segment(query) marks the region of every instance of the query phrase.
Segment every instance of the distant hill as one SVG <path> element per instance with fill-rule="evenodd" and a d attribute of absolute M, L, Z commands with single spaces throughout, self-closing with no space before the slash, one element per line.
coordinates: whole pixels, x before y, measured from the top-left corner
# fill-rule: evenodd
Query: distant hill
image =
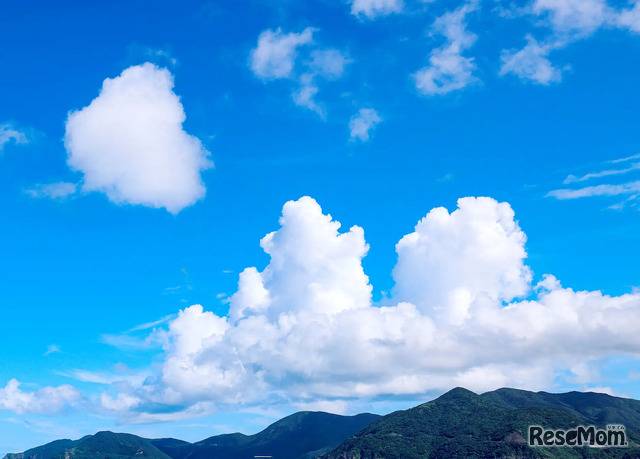
<path fill-rule="evenodd" d="M 119 459 L 138 458 L 161 459 L 172 459 L 168 455 L 161 451 L 148 440 L 134 435 L 122 433 L 115 433 L 107 431 L 102 431 L 75 441 L 67 440 L 58 440 L 42 446 L 28 450 L 19 454 L 8 454 L 4 459 L 95 459 L 100 458 Z"/>
<path fill-rule="evenodd" d="M 597 457 L 640 458 L 640 449 L 636 444 L 629 448 L 531 448 L 526 443 L 528 425 L 541 425 L 548 428 L 569 428 L 587 424 L 592 424 L 603 427 L 608 423 L 618 423 L 626 425 L 630 438 L 637 438 L 637 424 L 640 402 L 597 394 L 587 393 L 550 394 L 504 389 L 480 395 L 461 388 L 456 388 L 434 400 L 405 411 L 398 411 L 378 419 L 333 451 L 325 455 L 322 459 L 407 459 L 475 457 L 484 458 L 541 458 L 545 457 L 568 458 Z"/>
<path fill-rule="evenodd" d="M 368 414 L 361 414 L 354 416 L 342 416 L 321 412 L 299 412 L 280 420 L 255 435 L 247 436 L 240 433 L 216 436 L 177 449 L 164 447 L 164 445 L 154 442 L 156 446 L 176 459 L 203 459 L 207 458 L 234 459 L 252 458 L 257 455 L 286 459 L 311 459 L 331 450 L 378 418 L 378 415 Z"/>
<path fill-rule="evenodd" d="M 108 432 L 102 432 L 76 440 L 60 440 L 17 454 L 7 454 L 4 459 L 122 459 L 128 458 L 173 459 L 222 458 L 227 459 L 244 458 L 252 458 L 256 455 L 271 455 L 275 458 L 310 459 L 330 451 L 380 416 L 371 414 L 361 414 L 354 416 L 342 416 L 321 412 L 299 412 L 278 421 L 257 434 L 248 436 L 238 433 L 214 436 L 193 444 L 180 440 L 169 438 L 150 440 L 128 434 Z"/>

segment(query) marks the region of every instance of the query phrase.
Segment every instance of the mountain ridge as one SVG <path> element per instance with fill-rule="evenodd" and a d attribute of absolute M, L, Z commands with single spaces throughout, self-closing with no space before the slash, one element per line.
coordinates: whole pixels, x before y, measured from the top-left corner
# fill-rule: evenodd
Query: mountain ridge
<path fill-rule="evenodd" d="M 570 392 L 564 393 L 534 392 L 508 388 L 478 394 L 458 386 L 433 400 L 383 416 L 366 413 L 353 416 L 343 416 L 321 412 L 298 412 L 280 419 L 256 434 L 231 433 L 214 436 L 192 443 L 172 438 L 150 439 L 105 431 L 76 440 L 59 440 L 16 454 L 8 454 L 4 459 L 65 459 L 105 458 L 196 459 L 210 458 L 239 459 L 261 455 L 284 459 L 408 459 L 450 457 L 570 458 L 575 457 L 640 458 L 640 401 L 591 392 Z M 604 428 L 609 423 L 624 424 L 632 447 L 623 449 L 569 448 L 533 448 L 527 445 L 528 425 L 541 425 L 547 428 L 573 428 L 579 425 L 593 425 Z"/>

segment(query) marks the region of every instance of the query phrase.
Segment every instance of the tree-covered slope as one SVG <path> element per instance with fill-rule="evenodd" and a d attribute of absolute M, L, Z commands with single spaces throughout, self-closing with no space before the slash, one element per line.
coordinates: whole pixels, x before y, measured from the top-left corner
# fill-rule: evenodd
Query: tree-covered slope
<path fill-rule="evenodd" d="M 478 395 L 465 389 L 457 388 L 436 399 L 408 410 L 395 412 L 379 419 L 323 457 L 327 459 L 393 459 L 467 457 L 491 458 L 590 457 L 640 457 L 640 449 L 636 448 L 599 450 L 594 448 L 531 448 L 526 443 L 528 425 L 540 425 L 550 428 L 569 428 L 585 424 L 586 419 L 577 412 L 552 408 L 545 404 L 523 404 L 518 407 Z M 624 419 L 620 418 L 615 422 L 624 423 Z"/>

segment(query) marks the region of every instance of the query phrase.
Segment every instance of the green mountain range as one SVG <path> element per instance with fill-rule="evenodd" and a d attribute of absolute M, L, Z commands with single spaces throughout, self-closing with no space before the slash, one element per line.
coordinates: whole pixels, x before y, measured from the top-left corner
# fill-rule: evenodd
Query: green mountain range
<path fill-rule="evenodd" d="M 398 411 L 382 417 L 371 414 L 341 416 L 320 412 L 302 412 L 283 418 L 256 435 L 230 434 L 214 436 L 195 443 L 172 439 L 146 439 L 128 434 L 102 432 L 76 440 L 60 440 L 17 454 L 8 454 L 4 459 L 122 459 L 127 458 L 188 459 L 215 458 L 226 459 L 249 459 L 259 456 L 271 456 L 275 459 L 369 459 L 482 458 L 640 458 L 640 401 L 609 396 L 604 394 L 573 392 L 558 394 L 525 391 L 505 388 L 479 395 L 462 388 L 456 388 L 436 399 L 408 410 Z M 604 428 L 609 424 L 624 424 L 629 446 L 624 448 L 570 447 L 531 447 L 527 443 L 529 425 L 538 425 L 548 429 L 566 429 L 589 425 Z"/>
<path fill-rule="evenodd" d="M 322 459 L 373 459 L 474 458 L 586 458 L 640 458 L 640 448 L 638 444 L 640 429 L 640 401 L 614 397 L 603 394 L 572 392 L 564 394 L 537 393 L 512 389 L 503 389 L 479 395 L 462 388 L 456 388 L 432 401 L 408 410 L 394 412 L 375 421 L 331 452 L 325 455 Z M 631 446 L 624 448 L 569 447 L 532 447 L 527 444 L 528 426 L 537 425 L 549 429 L 568 429 L 583 425 L 593 425 L 603 428 L 608 424 L 623 424 Z"/>

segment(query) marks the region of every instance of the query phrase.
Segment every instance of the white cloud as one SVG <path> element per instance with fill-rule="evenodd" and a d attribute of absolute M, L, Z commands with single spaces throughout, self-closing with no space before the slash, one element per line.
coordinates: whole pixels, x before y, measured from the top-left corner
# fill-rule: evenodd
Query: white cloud
<path fill-rule="evenodd" d="M 640 193 L 640 181 L 635 181 L 617 185 L 609 184 L 605 184 L 575 189 L 559 189 L 550 191 L 546 196 L 549 197 L 554 197 L 561 200 L 574 199 L 587 197 L 602 196 L 635 195 Z"/>
<path fill-rule="evenodd" d="M 424 67 L 414 74 L 415 83 L 418 90 L 425 94 L 445 94 L 465 87 L 477 79 L 473 74 L 476 67 L 473 58 L 462 56 L 463 51 L 472 46 L 476 38 L 475 34 L 468 32 L 466 28 L 466 16 L 477 8 L 477 2 L 470 2 L 451 12 L 447 13 L 435 20 L 432 33 L 442 35 L 446 38 L 446 43 L 440 47 L 433 50 L 429 58 L 429 65 Z"/>
<path fill-rule="evenodd" d="M 312 73 L 331 79 L 339 78 L 343 75 L 345 67 L 350 61 L 340 50 L 327 48 L 329 49 L 318 49 L 311 52 L 311 59 L 307 65 Z"/>
<path fill-rule="evenodd" d="M 624 174 L 638 170 L 640 170 L 640 163 L 632 163 L 629 167 L 622 169 L 611 169 L 590 173 L 584 175 L 579 177 L 572 175 L 567 176 L 563 182 L 565 184 L 580 182 L 603 177 L 619 175 Z"/>
<path fill-rule="evenodd" d="M 43 184 L 36 184 L 33 188 L 25 189 L 24 192 L 28 195 L 34 198 L 64 199 L 76 193 L 78 185 L 74 183 L 64 182 L 55 182 L 57 183 Z"/>
<path fill-rule="evenodd" d="M 618 15 L 616 19 L 618 25 L 627 28 L 633 32 L 640 33 L 640 2 L 636 1 L 632 7 L 628 9 L 622 10 Z"/>
<path fill-rule="evenodd" d="M 375 128 L 377 124 L 381 122 L 381 118 L 375 110 L 371 108 L 361 108 L 358 113 L 352 117 L 349 124 L 350 132 L 350 139 L 353 140 L 358 139 L 364 142 L 369 141 L 370 131 Z"/>
<path fill-rule="evenodd" d="M 636 159 L 640 159 L 640 154 L 635 154 L 627 157 L 616 159 L 608 161 L 608 163 L 616 164 L 619 163 L 630 161 Z"/>
<path fill-rule="evenodd" d="M 315 112 L 323 118 L 325 115 L 324 111 L 314 99 L 319 90 L 313 79 L 313 75 L 309 74 L 305 74 L 301 76 L 300 81 L 301 86 L 297 91 L 293 92 L 292 97 L 296 105 L 305 107 Z"/>
<path fill-rule="evenodd" d="M 451 213 L 442 207 L 434 209 L 416 225 L 415 231 L 403 237 L 397 244 L 398 261 L 393 273 L 396 282 L 395 296 L 402 301 L 411 301 L 434 317 L 444 313 L 453 315 L 447 319 L 459 322 L 468 317 L 471 304 L 481 293 L 496 302 L 509 301 L 528 293 L 532 276 L 530 270 L 524 263 L 526 237 L 514 219 L 514 213 L 508 203 L 498 203 L 490 198 L 463 198 L 458 201 L 458 209 Z"/>
<path fill-rule="evenodd" d="M 553 66 L 548 57 L 549 53 L 554 47 L 548 44 L 542 46 L 531 36 L 527 36 L 527 45 L 522 49 L 517 51 L 511 50 L 503 50 L 501 56 L 502 66 L 501 64 L 500 75 L 512 73 L 522 79 L 532 81 L 544 85 L 560 81 L 562 76 L 561 70 Z"/>
<path fill-rule="evenodd" d="M 46 356 L 56 353 L 62 353 L 62 351 L 59 345 L 53 344 L 52 344 L 48 346 L 47 351 L 42 355 Z"/>
<path fill-rule="evenodd" d="M 551 25 L 556 33 L 564 34 L 568 33 L 582 35 L 589 35 L 612 18 L 612 12 L 605 0 L 535 0 L 532 7 L 533 13 L 547 17 Z"/>
<path fill-rule="evenodd" d="M 173 91 L 173 77 L 169 71 L 147 63 L 125 69 L 119 77 L 104 80 L 100 94 L 89 106 L 69 114 L 66 125 L 65 145 L 68 153 L 68 163 L 71 168 L 84 173 L 83 190 L 104 192 L 112 202 L 136 204 L 157 208 L 164 208 L 174 214 L 204 197 L 206 190 L 200 175 L 201 171 L 212 166 L 208 158 L 209 154 L 198 139 L 184 131 L 182 125 L 185 119 L 185 113 L 178 97 Z"/>
<path fill-rule="evenodd" d="M 198 305 L 184 309 L 161 335 L 164 349 L 163 363 L 156 377 L 120 390 L 129 397 L 118 402 L 118 397 L 105 399 L 109 406 L 126 409 L 126 400 L 140 400 L 128 415 L 137 422 L 167 417 L 165 408 L 156 414 L 146 406 L 173 406 L 172 418 L 201 415 L 223 406 L 288 402 L 300 406 L 320 402 L 343 409 L 342 401 L 393 394 L 415 396 L 460 385 L 476 390 L 489 390 L 506 385 L 532 389 L 551 389 L 557 377 L 570 371 L 591 386 L 598 377 L 597 368 L 585 368 L 607 355 L 640 356 L 640 337 L 636 331 L 640 318 L 640 293 L 612 297 L 597 291 L 573 291 L 548 274 L 536 286 L 531 286 L 532 271 L 524 264 L 526 236 L 515 221 L 512 207 L 489 198 L 462 198 L 453 213 L 438 207 L 427 214 L 397 245 L 398 263 L 393 273 L 396 284 L 392 305 L 380 307 L 371 303 L 371 286 L 360 262 L 368 250 L 362 229 L 356 226 L 340 234 L 340 224 L 324 213 L 313 199 L 307 197 L 285 203 L 279 229 L 263 238 L 260 245 L 271 258 L 265 269 L 248 268 L 240 274 L 238 291 L 231 298 L 229 316 L 218 316 Z"/>
<path fill-rule="evenodd" d="M 325 117 L 325 109 L 314 99 L 319 91 L 317 79 L 321 78 L 332 80 L 340 78 L 343 74 L 346 65 L 351 62 L 340 50 L 329 48 L 319 48 L 313 44 L 313 33 L 318 30 L 310 27 L 299 33 L 293 33 L 283 34 L 280 28 L 275 31 L 267 30 L 260 34 L 257 46 L 251 53 L 251 66 L 255 75 L 264 80 L 295 77 L 298 63 L 298 48 L 304 45 L 312 49 L 303 61 L 304 71 L 297 78 L 298 88 L 292 92 L 292 98 L 295 104 L 313 111 L 323 118 Z"/>
<path fill-rule="evenodd" d="M 364 16 L 370 19 L 380 16 L 384 16 L 395 13 L 400 13 L 404 6 L 403 0 L 351 0 L 351 14 L 358 16 Z"/>
<path fill-rule="evenodd" d="M 283 34 L 280 28 L 274 31 L 268 29 L 259 35 L 257 47 L 251 53 L 251 67 L 255 75 L 261 78 L 266 79 L 288 78 L 292 73 L 297 55 L 297 48 L 303 45 L 309 44 L 313 42 L 313 34 L 316 29 L 310 27 L 299 33 L 293 33 Z"/>
<path fill-rule="evenodd" d="M 22 144 L 28 143 L 28 139 L 25 133 L 20 131 L 15 128 L 10 124 L 5 123 L 0 125 L 0 153 L 4 148 L 6 144 L 12 143 L 17 145 Z"/>
<path fill-rule="evenodd" d="M 56 387 L 47 386 L 33 392 L 24 392 L 18 387 L 22 384 L 15 379 L 11 379 L 4 388 L 0 388 L 0 410 L 8 410 L 16 412 L 17 414 L 36 413 L 50 414 L 61 411 L 66 407 L 78 403 L 82 398 L 82 394 L 70 385 L 63 385 Z"/>

